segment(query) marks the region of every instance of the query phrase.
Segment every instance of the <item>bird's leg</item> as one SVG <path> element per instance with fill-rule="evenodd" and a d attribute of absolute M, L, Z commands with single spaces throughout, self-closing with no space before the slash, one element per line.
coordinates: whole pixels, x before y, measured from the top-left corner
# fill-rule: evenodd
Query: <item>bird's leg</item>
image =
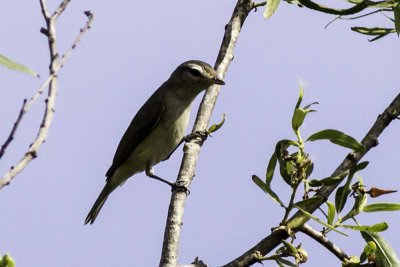
<path fill-rule="evenodd" d="M 203 143 L 207 139 L 208 135 L 211 135 L 206 130 L 202 130 L 204 131 L 197 131 L 193 133 L 188 134 L 188 135 L 183 137 L 176 147 L 174 149 L 164 160 L 168 160 L 170 157 L 183 142 L 187 142 L 192 140 L 193 139 L 197 137 L 200 137 Z"/>
<path fill-rule="evenodd" d="M 171 186 L 172 190 L 176 189 L 184 191 L 187 195 L 191 193 L 190 192 L 188 188 L 184 185 L 183 184 L 173 183 L 166 180 L 154 174 L 154 172 L 153 168 L 148 166 L 145 171 L 146 175 L 150 178 L 152 178 L 160 181 Z"/>

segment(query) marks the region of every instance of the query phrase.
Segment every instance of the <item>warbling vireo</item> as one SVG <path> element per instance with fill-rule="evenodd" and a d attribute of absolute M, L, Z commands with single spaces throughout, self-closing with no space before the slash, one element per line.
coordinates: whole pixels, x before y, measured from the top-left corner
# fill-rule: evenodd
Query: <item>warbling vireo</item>
<path fill-rule="evenodd" d="M 205 89 L 214 84 L 224 85 L 224 83 L 218 76 L 217 72 L 208 64 L 204 62 L 195 60 L 191 60 L 183 63 L 172 73 L 169 79 L 160 86 L 139 110 L 128 127 L 119 144 L 114 157 L 113 162 L 106 174 L 106 184 L 86 218 L 85 224 L 94 222 L 98 214 L 110 193 L 123 183 L 130 177 L 137 173 L 145 171 L 148 176 L 162 181 L 172 186 L 173 184 L 153 174 L 152 166 L 168 158 L 181 141 L 187 128 L 191 108 L 193 101 L 197 95 Z"/>

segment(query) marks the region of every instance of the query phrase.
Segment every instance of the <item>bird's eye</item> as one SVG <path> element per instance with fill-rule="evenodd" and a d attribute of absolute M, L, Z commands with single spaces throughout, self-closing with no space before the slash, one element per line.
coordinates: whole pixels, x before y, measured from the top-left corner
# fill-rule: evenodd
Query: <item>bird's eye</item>
<path fill-rule="evenodd" d="M 202 76 L 199 70 L 195 69 L 190 69 L 190 72 L 193 76 L 198 77 Z"/>

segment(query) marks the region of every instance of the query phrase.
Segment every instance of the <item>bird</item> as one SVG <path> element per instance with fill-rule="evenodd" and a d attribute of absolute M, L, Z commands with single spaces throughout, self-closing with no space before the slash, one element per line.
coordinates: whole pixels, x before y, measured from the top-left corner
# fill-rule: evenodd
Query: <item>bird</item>
<path fill-rule="evenodd" d="M 88 214 L 85 220 L 85 224 L 89 223 L 93 224 L 105 202 L 111 193 L 133 175 L 144 171 L 148 177 L 157 179 L 174 187 L 174 184 L 155 175 L 152 167 L 162 161 L 167 159 L 182 141 L 188 124 L 191 109 L 193 102 L 197 95 L 212 85 L 224 85 L 225 83 L 219 76 L 217 72 L 208 64 L 202 61 L 196 60 L 190 60 L 181 64 L 173 71 L 168 80 L 163 83 L 150 97 L 137 112 L 121 139 L 117 148 L 111 165 L 106 174 L 106 184 Z"/>

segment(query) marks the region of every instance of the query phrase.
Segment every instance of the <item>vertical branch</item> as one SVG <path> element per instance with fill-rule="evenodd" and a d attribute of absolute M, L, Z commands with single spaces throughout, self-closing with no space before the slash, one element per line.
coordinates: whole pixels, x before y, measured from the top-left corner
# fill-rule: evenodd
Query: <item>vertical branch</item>
<path fill-rule="evenodd" d="M 38 134 L 36 138 L 20 161 L 7 172 L 0 181 L 0 189 L 9 184 L 11 180 L 29 164 L 29 162 L 37 156 L 37 152 L 47 136 L 48 131 L 53 118 L 54 112 L 55 100 L 57 93 L 57 74 L 74 48 L 81 39 L 86 31 L 90 28 L 94 17 L 90 11 L 84 12 L 88 19 L 86 24 L 65 54 L 59 62 L 58 57 L 55 24 L 56 20 L 65 9 L 70 0 L 64 0 L 53 14 L 50 17 L 45 0 L 40 0 L 41 10 L 46 23 L 46 28 L 42 28 L 41 32 L 47 36 L 50 54 L 50 64 L 49 69 L 50 75 L 43 85 L 29 101 L 24 106 L 17 121 L 19 123 L 22 117 L 25 113 L 48 85 L 48 95 L 45 101 L 45 110 Z"/>
<path fill-rule="evenodd" d="M 160 266 L 177 266 L 178 260 L 178 250 L 184 207 L 187 197 L 185 192 L 174 190 L 171 197 L 164 237 Z M 242 25 L 253 6 L 252 0 L 238 0 L 232 15 L 231 19 L 225 28 L 225 33 L 216 62 L 215 67 L 220 76 L 224 77 L 229 65 L 233 58 L 233 51 Z M 177 181 L 177 183 L 183 184 L 189 188 L 191 182 L 194 176 L 194 171 L 202 143 L 201 139 L 195 139 L 184 144 L 184 153 Z M 202 130 L 206 129 L 210 119 L 220 88 L 218 85 L 212 85 L 206 92 L 199 108 L 193 131 Z"/>

